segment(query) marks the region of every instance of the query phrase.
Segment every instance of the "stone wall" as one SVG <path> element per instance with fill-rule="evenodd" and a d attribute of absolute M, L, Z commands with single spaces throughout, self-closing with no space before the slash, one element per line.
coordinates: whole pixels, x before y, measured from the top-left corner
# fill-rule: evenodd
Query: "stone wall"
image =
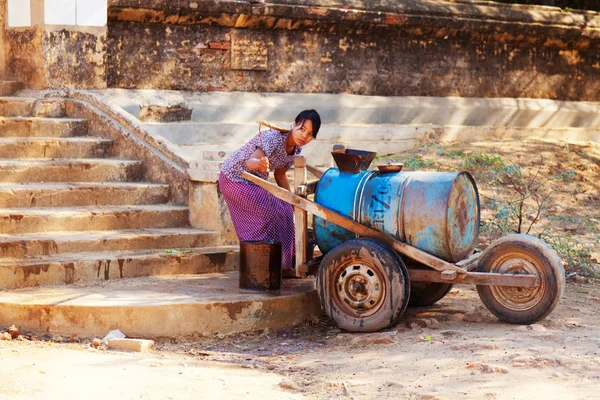
<path fill-rule="evenodd" d="M 208 91 L 232 91 L 338 93 L 392 96 L 526 97 L 571 100 L 600 100 L 600 15 L 595 12 L 565 11 L 557 8 L 516 5 L 479 1 L 385 0 L 263 0 L 109 0 L 107 26 L 49 25 L 44 20 L 44 0 L 31 0 L 31 26 L 4 29 L 0 34 L 7 75 L 18 78 L 31 88 L 142 88 Z M 6 12 L 6 0 L 0 0 L 0 7 Z"/>
<path fill-rule="evenodd" d="M 568 12 L 549 7 L 515 6 L 485 2 L 456 3 L 412 0 L 401 2 L 380 0 L 372 2 L 331 0 L 313 0 L 302 2 L 295 0 L 273 0 L 268 3 L 239 1 L 110 0 L 107 51 L 107 86 L 119 88 L 325 93 L 345 93 L 392 96 L 524 97 L 575 100 L 600 100 L 600 16 L 595 12 Z"/>

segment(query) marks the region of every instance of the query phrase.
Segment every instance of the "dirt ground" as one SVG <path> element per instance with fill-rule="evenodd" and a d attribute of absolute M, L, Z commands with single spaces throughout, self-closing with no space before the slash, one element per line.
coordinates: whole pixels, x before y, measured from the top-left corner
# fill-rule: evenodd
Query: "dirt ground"
<path fill-rule="evenodd" d="M 476 177 L 482 200 L 482 218 L 481 249 L 496 237 L 509 233 L 519 221 L 511 211 L 519 195 L 504 173 L 507 166 L 519 165 L 522 182 L 539 182 L 540 186 L 530 185 L 529 190 L 540 194 L 541 207 L 529 193 L 522 209 L 523 229 L 534 223 L 530 233 L 540 235 L 558 250 L 569 276 L 565 294 L 555 311 L 541 322 L 528 326 L 515 326 L 500 322 L 484 308 L 474 287 L 459 285 L 433 307 L 408 309 L 397 325 L 379 333 L 361 335 L 342 332 L 327 317 L 298 327 L 223 337 L 187 338 L 158 341 L 154 351 L 147 353 L 128 353 L 91 348 L 89 338 L 79 343 L 57 343 L 58 338 L 39 336 L 40 340 L 0 341 L 0 399 L 250 399 L 597 399 L 600 379 L 600 281 L 591 277 L 598 275 L 599 195 L 600 148 L 593 146 L 580 146 L 515 140 L 440 146 L 429 145 L 404 154 L 381 157 L 379 161 L 403 161 L 408 169 L 450 170 L 467 169 Z"/>
<path fill-rule="evenodd" d="M 298 327 L 217 338 L 190 338 L 158 343 L 151 353 L 130 353 L 91 348 L 89 340 L 75 344 L 57 343 L 50 341 L 0 341 L 0 363 L 4 366 L 0 378 L 0 399 L 20 400 L 83 398 L 90 399 L 523 399 L 596 399 L 600 383 L 600 286 L 596 280 L 581 284 L 570 282 L 559 306 L 548 318 L 532 326 L 515 326 L 501 323 L 485 310 L 472 286 L 459 286 L 433 307 L 409 309 L 398 325 L 380 333 L 360 335 L 341 332 L 326 318 Z"/>

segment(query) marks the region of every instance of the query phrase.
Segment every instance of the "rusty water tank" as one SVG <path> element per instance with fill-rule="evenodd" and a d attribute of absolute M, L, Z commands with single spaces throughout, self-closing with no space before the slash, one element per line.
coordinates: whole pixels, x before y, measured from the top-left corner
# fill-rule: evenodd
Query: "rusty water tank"
<path fill-rule="evenodd" d="M 382 173 L 375 171 L 364 171 L 357 173 L 342 172 L 336 168 L 331 168 L 323 175 L 318 184 L 315 196 L 315 202 L 370 227 L 389 234 L 404 242 L 449 262 L 456 262 L 471 254 L 477 243 L 479 233 L 480 213 L 480 206 L 477 188 L 474 180 L 468 172 L 404 172 Z M 356 238 L 356 234 L 315 216 L 314 226 L 317 244 L 324 254 L 345 241 Z"/>

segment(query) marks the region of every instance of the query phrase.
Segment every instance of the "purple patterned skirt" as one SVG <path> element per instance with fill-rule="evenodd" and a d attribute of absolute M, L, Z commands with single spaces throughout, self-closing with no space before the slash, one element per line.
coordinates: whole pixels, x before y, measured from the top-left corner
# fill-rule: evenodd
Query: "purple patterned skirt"
<path fill-rule="evenodd" d="M 247 184 L 232 181 L 221 171 L 219 178 L 219 188 L 227 204 L 235 230 L 240 241 L 253 241 L 276 240 L 282 243 L 282 269 L 292 269 L 295 255 L 294 211 L 291 205 L 275 197 L 262 188 L 254 184 Z"/>

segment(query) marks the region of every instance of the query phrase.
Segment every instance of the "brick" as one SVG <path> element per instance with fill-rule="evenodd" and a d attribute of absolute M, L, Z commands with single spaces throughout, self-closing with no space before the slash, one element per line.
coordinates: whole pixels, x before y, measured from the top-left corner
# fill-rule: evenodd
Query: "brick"
<path fill-rule="evenodd" d="M 124 350 L 138 352 L 143 352 L 148 351 L 152 349 L 154 345 L 154 341 L 150 340 L 138 339 L 131 339 L 125 338 L 123 339 L 113 339 L 108 342 L 108 348 L 112 350 Z"/>

